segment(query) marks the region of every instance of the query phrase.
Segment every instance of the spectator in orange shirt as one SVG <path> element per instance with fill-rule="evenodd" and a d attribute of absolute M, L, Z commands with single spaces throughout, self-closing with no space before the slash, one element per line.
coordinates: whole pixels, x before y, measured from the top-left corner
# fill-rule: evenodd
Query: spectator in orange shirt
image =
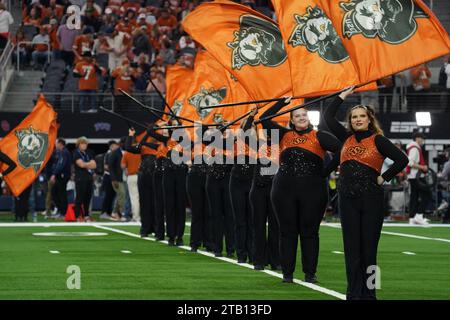
<path fill-rule="evenodd" d="M 76 59 L 76 61 L 80 60 L 82 55 L 84 52 L 88 52 L 92 53 L 94 42 L 92 33 L 92 29 L 90 27 L 86 27 L 83 32 L 83 34 L 76 37 L 73 46 L 73 51 L 75 55 Z"/>
<path fill-rule="evenodd" d="M 162 33 L 171 33 L 173 30 L 178 24 L 178 23 L 175 16 L 171 15 L 168 10 L 169 9 L 163 9 L 162 8 L 160 17 L 157 20 L 158 31 Z"/>
<path fill-rule="evenodd" d="M 151 80 L 148 85 L 147 88 L 147 92 L 151 93 L 152 92 L 157 92 L 157 89 L 160 93 L 165 94 L 166 90 L 166 87 L 164 73 L 158 70 L 157 72 L 156 70 L 156 78 Z"/>
<path fill-rule="evenodd" d="M 131 34 L 133 30 L 133 26 L 128 17 L 124 17 L 121 22 L 118 23 L 116 27 L 116 28 L 118 31 L 126 33 L 130 35 Z"/>
<path fill-rule="evenodd" d="M 98 89 L 98 82 L 97 73 L 105 74 L 105 70 L 101 67 L 97 65 L 92 56 L 91 52 L 87 51 L 82 54 L 81 60 L 75 65 L 73 72 L 74 76 L 79 78 L 79 84 L 80 100 L 79 102 L 80 112 L 87 112 L 91 113 L 93 112 L 97 112 L 97 100 L 96 93 Z"/>
<path fill-rule="evenodd" d="M 128 187 L 130 198 L 132 213 L 132 221 L 139 222 L 140 220 L 140 198 L 138 186 L 138 173 L 141 162 L 141 158 L 140 154 L 135 154 L 125 151 L 122 157 L 121 164 L 122 169 L 126 171 L 125 172 L 127 177 L 126 182 Z"/>
<path fill-rule="evenodd" d="M 117 96 L 118 95 L 122 93 L 118 90 L 121 89 L 127 93 L 131 93 L 134 81 L 133 77 L 134 77 L 133 71 L 130 65 L 128 60 L 123 61 L 123 65 L 117 68 L 111 73 L 111 77 L 115 79 L 114 84 L 114 92 Z"/>
<path fill-rule="evenodd" d="M 30 8 L 29 14 L 27 14 L 23 20 L 24 25 L 33 25 L 39 28 L 41 24 L 42 17 L 42 13 L 41 8 L 36 5 Z"/>
<path fill-rule="evenodd" d="M 122 4 L 121 11 L 127 12 L 128 10 L 132 10 L 136 12 L 138 12 L 141 7 L 139 1 L 135 0 L 129 0 L 131 1 L 126 1 L 123 5 Z"/>
<path fill-rule="evenodd" d="M 60 49 L 60 45 L 59 40 L 57 35 L 58 29 L 59 28 L 58 21 L 55 19 L 51 19 L 50 22 L 49 35 L 51 48 L 52 50 L 53 56 L 56 60 L 61 58 Z"/>
<path fill-rule="evenodd" d="M 40 33 L 35 36 L 32 41 L 33 47 L 34 47 L 34 51 L 32 53 L 32 63 L 34 67 L 35 71 L 38 68 L 39 62 L 48 60 L 50 51 L 49 52 L 50 44 L 50 39 L 48 33 L 47 35 L 47 30 L 44 26 L 40 28 Z"/>

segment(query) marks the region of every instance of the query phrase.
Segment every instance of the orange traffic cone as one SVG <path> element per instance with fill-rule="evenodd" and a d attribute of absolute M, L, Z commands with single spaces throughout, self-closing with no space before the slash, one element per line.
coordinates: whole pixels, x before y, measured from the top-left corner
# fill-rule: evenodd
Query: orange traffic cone
<path fill-rule="evenodd" d="M 76 221 L 75 213 L 74 208 L 74 204 L 69 204 L 65 215 L 65 221 L 69 222 L 73 222 Z"/>

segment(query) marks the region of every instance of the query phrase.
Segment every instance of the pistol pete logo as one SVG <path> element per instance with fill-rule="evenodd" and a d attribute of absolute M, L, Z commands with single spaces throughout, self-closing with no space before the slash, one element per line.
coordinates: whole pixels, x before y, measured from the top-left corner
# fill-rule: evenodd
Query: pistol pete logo
<path fill-rule="evenodd" d="M 348 149 L 348 154 L 352 156 L 362 155 L 366 150 L 366 148 L 358 146 L 353 146 Z"/>
<path fill-rule="evenodd" d="M 307 139 L 308 138 L 302 137 L 297 137 L 292 140 L 292 145 L 295 145 L 302 144 L 306 143 Z"/>

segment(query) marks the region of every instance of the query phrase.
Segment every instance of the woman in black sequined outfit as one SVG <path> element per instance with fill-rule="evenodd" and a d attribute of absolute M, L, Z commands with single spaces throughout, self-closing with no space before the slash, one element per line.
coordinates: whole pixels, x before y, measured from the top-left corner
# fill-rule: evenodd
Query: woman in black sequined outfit
<path fill-rule="evenodd" d="M 338 188 L 339 202 L 344 245 L 347 280 L 347 299 L 376 299 L 375 285 L 369 279 L 376 270 L 377 249 L 384 217 L 383 202 L 383 190 L 382 185 L 384 181 L 389 181 L 405 168 L 408 163 L 408 157 L 386 138 L 384 137 L 371 107 L 358 105 L 351 108 L 347 117 L 348 130 L 337 121 L 335 117 L 339 107 L 348 95 L 352 93 L 353 87 L 341 93 L 326 109 L 324 116 L 327 125 L 333 134 L 344 143 L 340 156 L 340 174 Z M 385 172 L 381 174 L 382 163 L 386 157 L 394 161 L 393 165 Z"/>
<path fill-rule="evenodd" d="M 290 122 L 293 129 L 288 129 L 272 121 L 266 121 L 262 122 L 264 129 L 278 129 L 280 138 L 280 167 L 273 180 L 271 197 L 275 212 L 280 228 L 280 257 L 284 282 L 293 282 L 293 275 L 295 268 L 298 240 L 300 234 L 301 253 L 303 270 L 305 274 L 305 281 L 313 283 L 317 282 L 316 273 L 319 250 L 319 226 L 325 212 L 328 197 L 327 186 L 325 177 L 337 167 L 337 160 L 332 160 L 328 166 L 324 168 L 324 156 L 327 150 L 335 153 L 339 151 L 341 144 L 336 138 L 327 132 L 314 130 L 307 115 L 307 110 L 303 108 L 292 112 Z M 275 104 L 263 114 L 261 118 L 277 113 L 281 108 L 290 102 L 290 98 L 280 101 Z"/>

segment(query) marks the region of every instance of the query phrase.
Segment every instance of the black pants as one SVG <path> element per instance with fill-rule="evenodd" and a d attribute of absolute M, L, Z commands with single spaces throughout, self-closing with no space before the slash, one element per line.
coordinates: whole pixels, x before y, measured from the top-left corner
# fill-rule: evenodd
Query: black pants
<path fill-rule="evenodd" d="M 384 217 L 383 210 L 383 194 L 380 190 L 380 194 L 369 194 L 362 197 L 354 199 L 347 198 L 343 195 L 339 194 L 339 201 L 344 248 L 347 279 L 347 299 L 376 299 L 375 289 L 368 286 L 368 278 L 374 275 L 373 271 L 368 267 L 377 265 L 377 249 Z"/>
<path fill-rule="evenodd" d="M 140 234 L 143 236 L 147 236 L 155 232 L 155 218 L 154 195 L 153 172 L 147 170 L 138 173 L 138 186 L 140 209 L 141 223 Z"/>
<path fill-rule="evenodd" d="M 230 177 L 228 173 L 223 179 L 217 179 L 207 174 L 206 186 L 209 208 L 211 214 L 213 235 L 214 248 L 213 249 L 216 254 L 221 254 L 223 250 L 223 239 L 225 235 L 225 243 L 227 254 L 230 255 L 234 253 L 235 247 L 235 241 L 234 224 L 229 189 L 229 183 Z"/>
<path fill-rule="evenodd" d="M 269 264 L 274 268 L 280 265 L 279 248 L 279 230 L 270 196 L 272 186 L 272 182 L 265 185 L 257 185 L 254 180 L 249 194 L 252 213 L 252 217 L 254 233 L 253 245 L 254 249 L 254 257 L 253 261 L 254 265 L 260 265 L 264 266 Z M 268 223 L 268 233 L 267 230 L 266 223 Z"/>
<path fill-rule="evenodd" d="M 175 240 L 176 237 L 180 241 L 184 234 L 186 218 L 186 193 L 185 189 L 186 183 L 186 170 L 183 166 L 182 168 L 170 169 L 165 168 L 163 176 L 164 204 L 164 209 L 167 226 L 167 234 L 170 240 Z"/>
<path fill-rule="evenodd" d="M 163 186 L 163 172 L 156 168 L 153 174 L 153 181 L 154 199 L 153 197 L 154 203 L 154 208 L 155 212 L 154 216 L 155 234 L 157 238 L 163 239 L 165 236 L 165 224 L 164 216 L 165 218 L 164 210 L 163 193 L 164 195 Z"/>
<path fill-rule="evenodd" d="M 116 193 L 113 188 L 112 186 L 111 179 L 109 174 L 106 174 L 103 176 L 102 187 L 104 191 L 104 196 L 102 204 L 102 213 L 106 213 L 109 215 L 111 215 L 113 208 L 113 204 Z"/>
<path fill-rule="evenodd" d="M 52 188 L 55 203 L 58 210 L 61 215 L 65 215 L 67 210 L 68 205 L 67 190 L 67 185 L 69 178 L 70 177 L 57 177 L 53 189 Z"/>
<path fill-rule="evenodd" d="M 207 248 L 211 248 L 211 231 L 209 227 L 210 218 L 209 215 L 206 187 L 206 174 L 199 172 L 189 172 L 187 176 L 187 191 L 191 207 L 192 216 L 191 223 L 191 227 L 190 246 L 196 248 L 203 246 Z"/>
<path fill-rule="evenodd" d="M 252 182 L 252 179 L 242 180 L 231 175 L 230 180 L 229 189 L 233 215 L 235 228 L 236 250 L 238 260 L 242 260 L 246 261 L 248 257 L 250 263 L 254 262 L 253 261 L 253 226 L 251 216 L 251 209 L 249 196 Z"/>
<path fill-rule="evenodd" d="M 89 216 L 89 212 L 90 202 L 92 197 L 93 181 L 91 180 L 79 180 L 75 182 L 76 195 L 75 202 L 75 214 L 78 219 L 82 212 L 85 217 Z"/>
<path fill-rule="evenodd" d="M 31 184 L 29 187 L 22 192 L 19 196 L 14 198 L 15 202 L 15 221 L 27 221 L 27 217 L 29 210 L 29 201 L 30 195 L 32 188 Z"/>
<path fill-rule="evenodd" d="M 73 65 L 74 60 L 75 56 L 73 52 L 72 51 L 68 51 L 60 50 L 61 58 L 65 61 L 66 65 L 71 66 Z"/>
<path fill-rule="evenodd" d="M 293 274 L 295 269 L 298 240 L 300 234 L 301 252 L 303 271 L 306 274 L 312 275 L 316 273 L 319 251 L 319 230 L 320 224 L 326 209 L 328 195 L 327 191 L 326 180 L 320 177 L 304 177 L 300 178 L 278 174 L 274 177 L 271 195 L 272 201 L 280 229 L 280 258 L 283 274 L 289 276 Z"/>
<path fill-rule="evenodd" d="M 410 190 L 409 217 L 412 218 L 414 217 L 416 213 L 425 213 L 425 211 L 432 198 L 431 190 L 427 188 L 420 188 L 418 184 L 417 179 L 408 179 L 411 188 Z"/>

